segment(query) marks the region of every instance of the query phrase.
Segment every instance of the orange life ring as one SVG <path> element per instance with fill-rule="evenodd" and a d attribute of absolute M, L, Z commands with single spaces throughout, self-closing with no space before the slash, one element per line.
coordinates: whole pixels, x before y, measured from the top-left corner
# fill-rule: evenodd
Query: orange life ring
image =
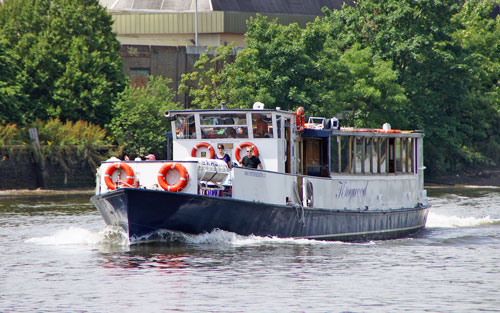
<path fill-rule="evenodd" d="M 401 133 L 401 130 L 393 129 L 386 130 L 382 129 L 377 129 L 377 132 L 380 133 Z"/>
<path fill-rule="evenodd" d="M 299 107 L 295 113 L 294 113 L 296 116 L 296 130 L 299 132 L 303 132 L 305 125 L 305 112 L 303 107 Z"/>
<path fill-rule="evenodd" d="M 253 153 L 257 158 L 259 155 L 259 153 L 257 148 L 253 143 L 249 142 L 243 142 L 236 148 L 235 153 L 235 157 L 238 162 L 240 162 L 241 157 L 240 155 L 241 149 L 250 146 L 253 148 Z"/>
<path fill-rule="evenodd" d="M 118 183 L 113 182 L 112 177 L 113 173 L 118 169 L 124 170 L 126 174 L 126 178 L 125 183 L 121 182 L 127 186 L 125 187 L 134 187 L 136 177 L 134 172 L 132 168 L 128 164 L 121 162 L 117 162 L 112 164 L 106 169 L 104 180 L 107 187 L 112 190 L 116 189 L 118 185 Z"/>
<path fill-rule="evenodd" d="M 179 163 L 172 162 L 168 162 L 161 167 L 158 173 L 158 183 L 163 189 L 168 191 L 175 192 L 182 190 L 188 184 L 189 176 L 187 169 L 183 165 Z M 177 170 L 180 174 L 180 178 L 176 184 L 172 185 L 168 184 L 166 179 L 168 172 L 173 169 Z"/>
<path fill-rule="evenodd" d="M 209 143 L 205 142 L 200 142 L 202 143 L 199 143 L 193 147 L 191 154 L 192 157 L 197 157 L 196 155 L 198 150 L 200 147 L 204 147 L 208 149 L 210 153 L 210 159 L 214 159 L 215 155 L 215 151 L 214 149 Z"/>

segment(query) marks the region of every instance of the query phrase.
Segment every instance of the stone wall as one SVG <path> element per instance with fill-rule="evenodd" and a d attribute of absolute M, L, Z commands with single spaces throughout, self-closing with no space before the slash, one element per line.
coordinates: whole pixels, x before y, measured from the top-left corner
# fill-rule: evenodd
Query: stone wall
<path fill-rule="evenodd" d="M 48 189 L 91 189 L 95 187 L 95 178 L 96 168 L 95 164 L 99 164 L 99 160 L 105 160 L 110 151 L 111 147 L 104 147 L 98 151 L 99 153 L 93 157 L 94 161 L 89 161 L 89 158 L 85 158 L 83 153 L 75 147 L 66 147 L 63 151 L 59 150 L 54 154 L 43 156 L 43 160 L 37 160 L 30 146 L 4 146 L 0 148 L 0 190 L 17 189 L 35 189 L 39 188 Z"/>

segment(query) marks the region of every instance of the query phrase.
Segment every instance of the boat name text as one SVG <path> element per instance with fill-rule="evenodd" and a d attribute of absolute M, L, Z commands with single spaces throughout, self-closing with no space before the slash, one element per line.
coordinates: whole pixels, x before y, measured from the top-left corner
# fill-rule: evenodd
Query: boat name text
<path fill-rule="evenodd" d="M 340 180 L 339 184 L 338 193 L 337 191 L 336 197 L 337 199 L 344 198 L 349 198 L 349 202 L 350 201 L 355 197 L 366 197 L 368 183 L 367 181 L 365 186 L 360 188 L 350 188 L 348 187 L 346 182 L 341 182 Z"/>
<path fill-rule="evenodd" d="M 265 173 L 259 172 L 249 171 L 245 171 L 245 175 L 248 176 L 261 177 L 265 177 Z"/>

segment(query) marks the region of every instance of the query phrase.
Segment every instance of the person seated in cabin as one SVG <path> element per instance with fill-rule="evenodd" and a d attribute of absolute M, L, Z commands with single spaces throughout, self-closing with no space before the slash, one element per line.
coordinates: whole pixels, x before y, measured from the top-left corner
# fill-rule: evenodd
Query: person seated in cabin
<path fill-rule="evenodd" d="M 191 122 L 187 123 L 186 123 L 184 127 L 186 128 L 185 131 L 185 138 L 191 139 L 196 138 L 196 129 L 194 121 Z"/>
<path fill-rule="evenodd" d="M 217 153 L 215 157 L 215 159 L 222 160 L 227 164 L 230 169 L 232 168 L 231 159 L 231 158 L 226 152 L 225 154 L 224 148 L 225 148 L 223 144 L 218 144 L 218 148 Z"/>
<path fill-rule="evenodd" d="M 156 159 L 156 158 L 154 154 L 150 154 L 145 157 L 146 161 L 155 161 Z"/>
<path fill-rule="evenodd" d="M 236 138 L 248 138 L 248 134 L 247 129 L 246 127 L 238 127 L 236 131 Z"/>
<path fill-rule="evenodd" d="M 253 114 L 254 120 L 253 119 L 254 129 L 254 137 L 257 138 L 262 138 L 269 137 L 269 128 L 267 122 L 263 121 L 262 114 Z"/>
<path fill-rule="evenodd" d="M 236 138 L 236 130 L 232 127 L 227 127 L 224 133 L 226 137 L 231 138 Z"/>
<path fill-rule="evenodd" d="M 246 156 L 242 158 L 241 163 L 241 164 L 243 167 L 254 168 L 258 168 L 263 169 L 263 166 L 260 160 L 257 156 L 253 155 L 253 147 L 248 147 L 246 151 Z"/>

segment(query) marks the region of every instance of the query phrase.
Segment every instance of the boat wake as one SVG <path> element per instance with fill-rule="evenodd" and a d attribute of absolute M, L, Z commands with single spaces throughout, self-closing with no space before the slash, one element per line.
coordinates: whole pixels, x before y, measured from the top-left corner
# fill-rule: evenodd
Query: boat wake
<path fill-rule="evenodd" d="M 478 218 L 476 217 L 469 217 L 447 216 L 438 214 L 430 212 L 428 216 L 426 227 L 435 228 L 447 228 L 470 227 L 475 227 L 479 226 L 495 224 L 500 223 L 500 219 L 495 219 L 488 216 Z"/>
<path fill-rule="evenodd" d="M 101 245 L 122 246 L 128 246 L 129 244 L 128 236 L 120 227 L 108 226 L 97 232 L 93 232 L 86 229 L 75 227 L 59 230 L 54 234 L 49 236 L 30 238 L 25 242 L 46 245 L 52 245 L 56 246 L 63 245 L 82 245 L 97 246 Z"/>
<path fill-rule="evenodd" d="M 342 242 L 324 241 L 302 239 L 286 238 L 250 236 L 244 236 L 218 229 L 211 232 L 198 235 L 192 235 L 163 230 L 158 231 L 146 236 L 129 241 L 127 235 L 121 228 L 113 226 L 108 226 L 97 232 L 93 232 L 84 228 L 72 227 L 60 230 L 52 235 L 27 239 L 25 242 L 43 245 L 62 246 L 76 245 L 81 246 L 128 246 L 131 244 L 145 244 L 153 242 L 167 244 L 194 245 L 224 245 L 240 247 L 241 246 L 252 246 L 282 244 L 315 245 L 347 244 Z"/>
<path fill-rule="evenodd" d="M 289 238 L 267 237 L 263 237 L 251 235 L 247 236 L 239 235 L 234 233 L 217 229 L 210 232 L 197 235 L 184 234 L 184 233 L 162 230 L 153 233 L 147 236 L 132 239 L 132 243 L 140 244 L 154 241 L 159 242 L 174 244 L 199 245 L 224 245 L 240 247 L 241 246 L 257 246 L 262 245 L 285 244 L 312 245 L 345 244 L 341 242 L 323 241 L 304 239 Z"/>

